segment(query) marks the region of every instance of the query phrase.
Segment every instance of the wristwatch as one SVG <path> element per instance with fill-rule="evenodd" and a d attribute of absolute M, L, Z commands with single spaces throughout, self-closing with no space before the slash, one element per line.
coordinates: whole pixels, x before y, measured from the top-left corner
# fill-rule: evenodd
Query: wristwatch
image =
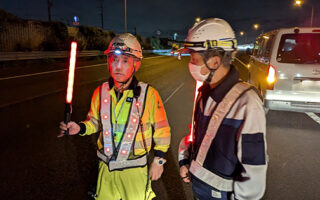
<path fill-rule="evenodd" d="M 160 166 L 165 164 L 166 162 L 167 161 L 163 158 L 155 157 L 153 160 L 153 162 Z"/>

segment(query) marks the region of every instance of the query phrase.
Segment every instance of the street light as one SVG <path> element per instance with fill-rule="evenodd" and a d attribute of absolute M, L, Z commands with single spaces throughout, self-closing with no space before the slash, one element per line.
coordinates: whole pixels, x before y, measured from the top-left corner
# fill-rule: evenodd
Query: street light
<path fill-rule="evenodd" d="M 311 28 L 313 25 L 314 11 L 314 7 L 312 3 L 311 5 L 311 15 L 310 24 Z M 301 7 L 301 6 L 304 2 L 300 0 L 295 0 L 295 3 L 293 3 L 297 6 Z"/>
<path fill-rule="evenodd" d="M 254 24 L 253 27 L 256 31 L 257 30 L 259 29 L 259 24 Z"/>
<path fill-rule="evenodd" d="M 200 22 L 201 18 L 199 17 L 198 16 L 195 20 L 196 22 Z"/>
<path fill-rule="evenodd" d="M 242 31 L 240 31 L 240 35 L 243 36 L 244 34 L 244 32 Z"/>
<path fill-rule="evenodd" d="M 300 6 L 301 6 L 302 2 L 303 1 L 297 0 L 295 1 L 295 5 Z"/>

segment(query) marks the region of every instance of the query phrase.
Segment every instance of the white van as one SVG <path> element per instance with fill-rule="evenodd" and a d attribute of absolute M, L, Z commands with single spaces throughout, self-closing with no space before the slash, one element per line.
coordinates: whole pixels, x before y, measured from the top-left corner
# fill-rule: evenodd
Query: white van
<path fill-rule="evenodd" d="M 249 82 L 255 85 L 261 92 L 265 100 L 264 104 L 267 109 L 274 110 L 279 110 L 301 112 L 311 112 L 320 113 L 320 26 L 313 28 L 288 28 L 275 30 L 261 35 L 257 38 L 248 64 L 249 78 Z"/>

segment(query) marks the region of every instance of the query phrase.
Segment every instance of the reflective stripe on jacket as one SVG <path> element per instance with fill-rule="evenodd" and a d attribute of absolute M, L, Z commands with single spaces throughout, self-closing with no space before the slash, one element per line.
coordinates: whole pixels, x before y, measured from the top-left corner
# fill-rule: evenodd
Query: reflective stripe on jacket
<path fill-rule="evenodd" d="M 197 130 L 206 132 L 199 146 L 196 146 L 192 157 L 190 169 L 191 174 L 205 183 L 221 191 L 233 191 L 236 199 L 242 200 L 243 199 L 250 200 L 262 198 L 265 190 L 267 162 L 266 159 L 266 140 L 265 136 L 266 130 L 265 114 L 263 108 L 261 100 L 255 91 L 248 85 L 244 83 L 236 83 L 219 104 L 209 97 L 204 108 L 201 101 L 197 103 L 198 111 L 202 115 L 201 119 L 208 122 L 199 121 L 195 121 L 196 127 L 205 127 L 200 125 L 209 123 L 204 130 Z M 180 165 L 190 163 L 190 146 L 185 141 L 183 137 L 179 147 L 179 161 Z"/>
<path fill-rule="evenodd" d="M 134 92 L 132 89 L 125 90 L 118 103 L 115 92 L 113 88 L 106 92 L 106 94 L 101 94 L 102 85 L 95 90 L 95 91 L 92 97 L 91 107 L 86 119 L 83 123 L 85 124 L 86 130 L 82 135 L 89 135 L 98 132 L 100 132 L 97 144 L 100 151 L 98 151 L 98 156 L 102 154 L 108 157 L 116 156 L 113 151 L 119 144 L 118 153 L 125 153 L 128 155 L 128 160 L 141 159 L 146 153 L 150 151 L 153 139 L 155 145 L 154 150 L 161 152 L 167 152 L 170 144 L 170 129 L 161 99 L 157 91 L 150 86 L 145 90 L 147 93 L 141 101 L 133 103 L 135 101 Z M 108 96 L 109 93 L 109 102 L 110 108 L 109 112 L 101 113 L 101 103 L 108 101 L 107 98 L 100 98 L 103 96 Z M 125 147 L 123 152 L 122 151 L 123 143 L 131 139 L 133 143 L 133 147 Z M 106 131 L 110 131 L 110 136 L 114 135 L 113 139 L 114 145 L 111 147 L 107 145 L 110 144 L 110 137 L 106 137 Z M 138 114 L 131 112 L 138 102 L 141 109 Z M 111 119 L 110 125 L 103 125 L 102 120 L 105 118 Z M 132 124 L 137 123 L 136 132 L 131 132 L 129 128 L 135 129 L 134 125 L 130 125 L 129 120 Z M 115 122 L 115 115 L 117 115 L 117 125 Z M 139 114 L 142 116 L 139 124 Z M 108 146 L 109 148 L 107 153 L 106 149 Z M 139 83 L 139 85 L 144 85 L 143 83 Z M 109 129 L 111 125 L 113 129 Z"/>

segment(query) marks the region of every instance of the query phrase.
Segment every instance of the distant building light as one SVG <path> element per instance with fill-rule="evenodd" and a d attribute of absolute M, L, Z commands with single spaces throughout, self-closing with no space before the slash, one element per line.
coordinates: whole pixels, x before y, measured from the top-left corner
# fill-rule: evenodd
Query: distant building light
<path fill-rule="evenodd" d="M 79 25 L 79 17 L 77 16 L 73 16 L 73 25 Z"/>
<path fill-rule="evenodd" d="M 74 18 L 73 16 L 74 22 L 78 22 L 79 20 L 78 16 L 74 16 Z"/>

